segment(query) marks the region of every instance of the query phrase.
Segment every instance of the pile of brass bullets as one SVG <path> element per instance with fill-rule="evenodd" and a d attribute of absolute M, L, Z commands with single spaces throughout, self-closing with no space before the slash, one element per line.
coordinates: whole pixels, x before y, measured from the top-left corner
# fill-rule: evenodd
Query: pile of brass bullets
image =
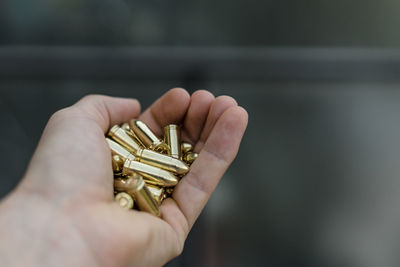
<path fill-rule="evenodd" d="M 164 199 L 171 196 L 174 188 L 182 177 L 189 171 L 189 167 L 197 157 L 197 153 L 193 152 L 193 146 L 186 142 L 181 142 L 180 126 L 172 124 L 164 127 L 164 139 L 160 140 L 150 129 L 146 124 L 139 120 L 134 119 L 120 126 L 116 125 L 109 130 L 106 138 L 112 154 L 112 164 L 114 175 L 114 188 L 115 200 L 119 205 L 125 209 L 130 209 L 135 208 L 139 210 L 148 212 L 157 216 L 161 216 L 159 207 Z"/>

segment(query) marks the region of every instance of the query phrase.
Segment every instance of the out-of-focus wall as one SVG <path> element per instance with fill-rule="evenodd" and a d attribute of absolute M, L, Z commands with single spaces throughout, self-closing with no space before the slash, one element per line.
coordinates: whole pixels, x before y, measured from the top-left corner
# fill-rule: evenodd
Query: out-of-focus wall
<path fill-rule="evenodd" d="M 268 0 L 264 1 L 250 0 L 191 1 L 173 0 L 168 1 L 88 0 L 39 0 L 35 1 L 23 0 L 2 0 L 0 4 L 0 32 L 2 36 L 0 44 L 38 44 L 79 45 L 87 44 L 98 45 L 202 45 L 289 46 L 399 46 L 400 40 L 397 29 L 400 22 L 398 14 L 400 3 L 395 0 L 365 0 L 349 1 L 307 0 L 303 1 L 287 0 Z"/>
<path fill-rule="evenodd" d="M 144 109 L 169 88 L 180 86 L 191 92 L 204 87 L 216 95 L 231 94 L 249 113 L 249 125 L 237 158 L 226 174 L 189 236 L 183 254 L 167 266 L 399 266 L 400 184 L 400 148 L 398 140 L 400 133 L 400 38 L 397 33 L 400 5 L 397 1 L 181 1 L 59 0 L 55 1 L 1 0 L 0 5 L 0 116 L 3 129 L 0 133 L 0 198 L 11 191 L 22 176 L 48 118 L 57 110 L 72 104 L 86 94 L 96 93 L 139 98 Z"/>

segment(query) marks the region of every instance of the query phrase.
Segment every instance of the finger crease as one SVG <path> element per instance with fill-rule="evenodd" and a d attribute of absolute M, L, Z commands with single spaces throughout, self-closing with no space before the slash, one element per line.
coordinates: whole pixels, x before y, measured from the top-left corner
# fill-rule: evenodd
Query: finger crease
<path fill-rule="evenodd" d="M 107 105 L 102 101 L 101 104 L 103 108 L 99 111 L 102 115 L 104 117 L 104 109 L 106 113 L 106 117 L 108 118 L 103 118 L 105 119 L 103 120 L 107 122 L 107 123 L 106 127 L 110 127 L 111 121 L 111 113 Z"/>
<path fill-rule="evenodd" d="M 201 153 L 205 152 L 217 161 L 219 161 L 226 165 L 227 167 L 230 163 L 230 161 L 223 155 L 215 152 L 211 150 L 207 149 L 207 147 L 205 147 L 201 150 L 200 154 Z"/>
<path fill-rule="evenodd" d="M 189 226 L 189 220 L 185 212 L 182 212 L 184 219 L 185 217 L 184 235 L 188 235 L 190 227 Z M 185 239 L 185 238 L 181 236 L 181 235 L 178 230 L 179 229 L 174 229 L 176 228 L 170 225 L 174 231 L 180 238 L 183 243 Z M 178 206 L 179 210 L 183 211 L 183 210 L 178 201 L 177 201 L 173 198 L 171 198 L 175 203 Z"/>
<path fill-rule="evenodd" d="M 196 172 L 192 171 L 191 170 L 190 175 L 187 176 L 189 177 L 184 177 L 183 180 L 187 182 L 189 186 L 190 186 L 195 189 L 201 193 L 205 194 L 206 196 L 210 196 L 210 194 L 206 188 L 206 187 L 202 181 L 201 176 L 199 176 Z"/>

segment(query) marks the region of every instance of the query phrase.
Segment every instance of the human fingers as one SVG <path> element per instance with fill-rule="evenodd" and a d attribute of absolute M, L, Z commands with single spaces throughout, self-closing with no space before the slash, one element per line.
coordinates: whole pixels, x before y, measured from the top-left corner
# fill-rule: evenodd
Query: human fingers
<path fill-rule="evenodd" d="M 140 111 L 140 103 L 135 99 L 129 99 L 125 98 L 113 97 L 101 95 L 88 95 L 83 98 L 71 107 L 77 107 L 82 113 L 82 115 L 94 120 L 103 130 L 105 133 L 112 125 L 119 124 L 139 115 Z M 64 116 L 72 115 L 72 111 L 70 114 L 68 110 Z"/>
<path fill-rule="evenodd" d="M 220 116 L 229 108 L 234 106 L 238 106 L 236 100 L 229 96 L 218 96 L 212 104 L 208 113 L 208 115 L 203 129 L 202 130 L 199 140 L 196 142 L 195 151 L 200 151 L 204 145 L 207 139 L 215 125 Z"/>
<path fill-rule="evenodd" d="M 111 174 L 111 164 L 105 166 L 104 162 L 110 162 L 110 153 L 104 138 L 104 134 L 111 125 L 119 123 L 137 115 L 140 111 L 140 105 L 137 100 L 95 95 L 85 97 L 74 105 L 56 112 L 50 119 L 42 135 L 41 139 L 28 167 L 24 180 L 19 188 L 31 188 L 38 191 L 59 192 L 63 191 L 68 192 L 79 186 L 80 177 L 85 177 L 84 182 L 103 180 L 107 181 Z M 111 181 L 106 183 L 98 183 L 91 189 L 101 187 L 105 193 L 111 185 Z M 51 185 L 43 188 L 43 184 Z M 58 187 L 59 191 L 51 190 Z"/>
<path fill-rule="evenodd" d="M 215 124 L 204 146 L 200 152 L 198 157 L 195 162 L 191 165 L 191 170 L 179 183 L 175 189 L 173 194 L 173 198 L 186 218 L 189 230 L 195 221 L 214 190 L 220 179 L 235 157 L 238 151 L 240 143 L 248 122 L 248 116 L 246 111 L 242 107 L 234 106 L 227 109 L 220 117 Z"/>
<path fill-rule="evenodd" d="M 185 117 L 184 124 L 183 122 L 184 130 L 182 133 L 182 139 L 189 141 L 192 143 L 196 143 L 200 135 L 208 115 L 211 106 L 214 101 L 215 97 L 209 92 L 205 90 L 198 90 L 192 94 L 189 107 Z"/>
<path fill-rule="evenodd" d="M 157 100 L 139 116 L 139 119 L 145 122 L 149 127 L 156 135 L 161 136 L 163 131 L 163 126 L 170 124 L 178 124 L 182 122 L 189 106 L 190 100 L 190 96 L 187 91 L 181 88 L 175 88 L 170 90 L 162 96 Z"/>

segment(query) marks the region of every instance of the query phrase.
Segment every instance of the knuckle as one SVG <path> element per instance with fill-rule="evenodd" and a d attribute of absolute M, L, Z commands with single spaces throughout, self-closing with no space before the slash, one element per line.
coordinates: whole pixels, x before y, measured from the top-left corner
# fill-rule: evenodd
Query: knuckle
<path fill-rule="evenodd" d="M 213 99 L 215 98 L 213 94 L 209 91 L 204 89 L 198 89 L 200 90 L 196 90 L 191 96 L 195 98 L 200 97 L 198 98 L 203 97 L 208 99 L 206 100 Z"/>
<path fill-rule="evenodd" d="M 96 102 L 102 99 L 104 96 L 96 94 L 90 94 L 85 96 L 78 102 Z"/>
<path fill-rule="evenodd" d="M 182 242 L 177 242 L 177 246 L 176 244 L 173 254 L 173 256 L 174 258 L 180 256 L 182 254 L 184 247 L 184 243 Z"/>
<path fill-rule="evenodd" d="M 215 99 L 217 100 L 223 102 L 221 101 L 225 102 L 228 102 L 233 105 L 237 105 L 237 102 L 233 97 L 225 95 L 220 95 L 222 96 L 219 96 Z"/>
<path fill-rule="evenodd" d="M 70 114 L 71 114 L 71 107 L 66 107 L 68 108 L 64 108 L 59 110 L 52 114 L 52 115 L 49 120 L 50 121 L 55 121 L 65 118 Z"/>

